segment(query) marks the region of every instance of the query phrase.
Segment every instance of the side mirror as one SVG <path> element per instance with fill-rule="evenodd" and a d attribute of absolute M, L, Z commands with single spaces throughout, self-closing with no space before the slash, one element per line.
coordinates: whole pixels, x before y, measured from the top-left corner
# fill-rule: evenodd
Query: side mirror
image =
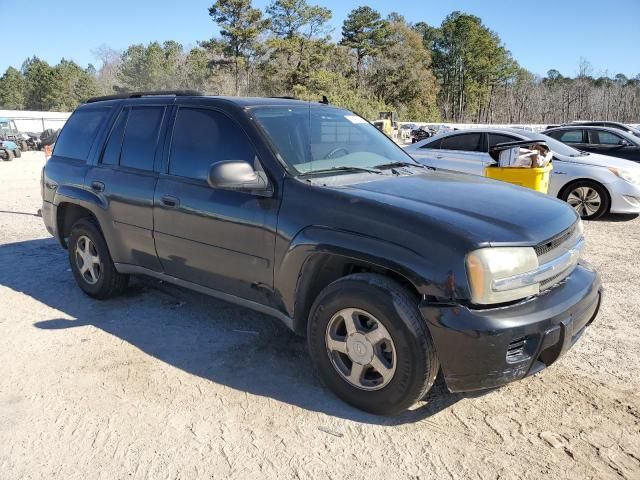
<path fill-rule="evenodd" d="M 248 162 L 240 160 L 232 160 L 214 163 L 210 168 L 208 179 L 209 185 L 213 188 L 228 190 L 250 192 L 258 192 L 265 193 L 268 187 L 268 183 L 265 175 L 260 172 L 256 172 Z"/>
<path fill-rule="evenodd" d="M 627 140 L 623 139 L 618 142 L 619 147 L 620 146 L 623 147 L 630 146 L 630 144 Z"/>

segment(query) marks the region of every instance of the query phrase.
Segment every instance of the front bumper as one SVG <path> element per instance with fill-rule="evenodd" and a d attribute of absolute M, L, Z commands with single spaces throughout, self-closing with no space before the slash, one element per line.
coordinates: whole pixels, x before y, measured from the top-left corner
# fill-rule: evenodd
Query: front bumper
<path fill-rule="evenodd" d="M 424 302 L 420 305 L 421 313 L 427 322 L 437 351 L 448 388 L 453 392 L 470 391 L 496 387 L 538 372 L 553 363 L 573 345 L 596 316 L 601 302 L 602 290 L 599 275 L 586 263 L 580 262 L 572 274 L 560 284 L 530 300 L 514 305 L 492 309 L 475 310 L 459 305 L 435 305 Z"/>
<path fill-rule="evenodd" d="M 626 214 L 636 214 L 640 213 L 640 186 L 631 184 L 621 179 L 615 181 L 605 185 L 610 194 L 611 200 L 610 213 Z"/>

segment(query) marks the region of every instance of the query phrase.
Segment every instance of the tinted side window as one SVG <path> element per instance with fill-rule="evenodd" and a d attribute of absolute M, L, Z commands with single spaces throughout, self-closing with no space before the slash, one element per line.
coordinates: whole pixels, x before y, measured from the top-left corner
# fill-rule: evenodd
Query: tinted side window
<path fill-rule="evenodd" d="M 120 111 L 120 113 L 112 129 L 103 154 L 101 163 L 105 165 L 118 165 L 121 151 L 122 141 L 126 123 L 127 114 L 127 110 Z"/>
<path fill-rule="evenodd" d="M 441 149 L 446 150 L 476 151 L 480 151 L 482 135 L 481 133 L 471 133 L 467 134 L 464 134 L 447 137 L 442 139 Z"/>
<path fill-rule="evenodd" d="M 100 108 L 82 109 L 76 111 L 67 121 L 58 138 L 55 145 L 54 154 L 58 156 L 62 156 L 86 161 L 92 145 L 99 128 L 109 112 L 110 107 L 104 107 Z"/>
<path fill-rule="evenodd" d="M 511 142 L 519 140 L 515 138 L 510 136 L 490 133 L 489 136 L 489 148 L 491 148 L 497 145 L 498 144 Z"/>
<path fill-rule="evenodd" d="M 566 130 L 568 131 L 563 131 L 559 136 L 555 137 L 562 142 L 567 143 L 583 143 L 583 139 L 582 130 Z"/>
<path fill-rule="evenodd" d="M 591 133 L 591 143 L 599 144 L 604 145 L 619 145 L 623 139 L 619 136 L 609 132 L 603 131 L 595 131 Z"/>
<path fill-rule="evenodd" d="M 442 140 L 436 140 L 438 141 L 431 142 L 420 147 L 422 149 L 440 149 L 441 147 Z"/>
<path fill-rule="evenodd" d="M 145 170 L 152 171 L 154 167 L 154 161 L 159 132 L 165 108 L 156 106 L 144 106 L 140 107 L 132 107 L 129 113 L 125 131 L 120 158 L 120 165 L 127 167 Z"/>
<path fill-rule="evenodd" d="M 226 160 L 244 160 L 254 165 L 255 153 L 247 136 L 235 122 L 222 113 L 213 110 L 193 108 L 180 108 L 176 117 L 173 133 L 170 153 L 169 174 L 207 181 L 209 169 L 212 164 Z"/>

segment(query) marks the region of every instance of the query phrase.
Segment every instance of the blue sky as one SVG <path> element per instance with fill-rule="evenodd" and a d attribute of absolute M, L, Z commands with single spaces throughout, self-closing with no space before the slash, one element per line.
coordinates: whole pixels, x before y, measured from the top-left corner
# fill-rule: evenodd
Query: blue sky
<path fill-rule="evenodd" d="M 449 12 L 459 10 L 480 16 L 488 27 L 496 31 L 521 65 L 537 74 L 543 74 L 553 67 L 565 75 L 575 75 L 581 56 L 592 63 L 595 73 L 623 73 L 628 76 L 640 74 L 640 0 L 538 0 L 534 1 L 480 0 L 442 1 L 428 0 L 404 0 L 400 1 L 378 0 L 309 0 L 333 10 L 334 36 L 339 36 L 342 22 L 351 9 L 367 4 L 385 14 L 396 10 L 412 22 L 425 21 L 432 25 L 439 25 Z M 92 52 L 102 44 L 121 50 L 130 44 L 173 39 L 187 46 L 216 35 L 216 25 L 209 19 L 207 8 L 215 0 L 110 0 L 97 2 L 92 0 L 30 0 L 0 0 L 0 8 L 3 13 L 14 11 L 13 21 L 1 23 L 5 47 L 0 57 L 0 73 L 10 65 L 19 67 L 24 59 L 35 54 L 51 63 L 56 63 L 63 57 L 72 59 L 84 66 L 99 63 Z M 264 8 L 272 0 L 254 0 L 254 5 Z M 19 11 L 28 12 L 29 17 L 17 15 Z"/>

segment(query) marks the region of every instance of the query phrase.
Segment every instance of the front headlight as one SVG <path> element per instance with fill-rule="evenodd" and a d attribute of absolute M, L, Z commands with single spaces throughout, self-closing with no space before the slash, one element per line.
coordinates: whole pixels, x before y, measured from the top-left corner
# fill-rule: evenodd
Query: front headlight
<path fill-rule="evenodd" d="M 615 175 L 631 184 L 638 185 L 640 184 L 640 176 L 638 173 L 613 167 L 609 167 L 609 170 Z"/>
<path fill-rule="evenodd" d="M 467 255 L 466 266 L 471 292 L 472 303 L 484 305 L 502 303 L 516 300 L 538 294 L 540 290 L 538 283 L 527 285 L 517 285 L 512 288 L 496 287 L 496 281 L 535 271 L 539 265 L 537 256 L 533 247 L 496 247 L 476 250 Z"/>

